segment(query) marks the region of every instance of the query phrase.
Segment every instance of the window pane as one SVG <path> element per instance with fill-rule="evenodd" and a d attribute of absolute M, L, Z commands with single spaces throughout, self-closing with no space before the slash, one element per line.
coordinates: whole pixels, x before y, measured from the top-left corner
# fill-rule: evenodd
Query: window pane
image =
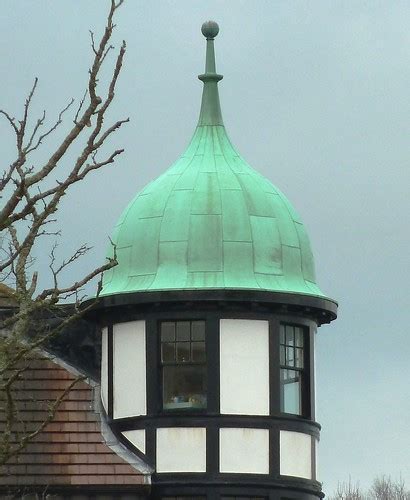
<path fill-rule="evenodd" d="M 303 368 L 303 349 L 301 348 L 295 348 L 295 354 L 296 362 L 295 366 L 298 368 Z"/>
<path fill-rule="evenodd" d="M 288 413 L 300 415 L 301 413 L 301 376 L 300 372 L 293 370 L 287 370 L 281 369 L 281 411 Z"/>
<path fill-rule="evenodd" d="M 164 409 L 195 409 L 206 408 L 206 373 L 205 366 L 192 365 L 190 366 L 163 366 L 163 403 Z"/>
<path fill-rule="evenodd" d="M 189 341 L 190 339 L 190 324 L 189 320 L 184 322 L 177 322 L 176 332 L 176 336 L 177 340 L 184 341 Z"/>
<path fill-rule="evenodd" d="M 306 351 L 304 350 L 305 338 L 304 327 L 284 324 L 281 325 L 280 336 L 281 343 L 280 348 L 280 363 L 281 367 L 280 374 L 280 383 L 281 389 L 280 393 L 281 401 L 281 411 L 287 413 L 302 415 L 302 402 L 306 394 L 302 394 L 303 388 L 308 379 L 308 375 L 305 371 L 305 359 Z"/>
<path fill-rule="evenodd" d="M 161 346 L 161 358 L 163 362 L 170 361 L 175 361 L 175 344 L 173 343 L 162 343 Z"/>
<path fill-rule="evenodd" d="M 292 347 L 286 347 L 286 365 L 289 366 L 294 366 L 294 348 Z"/>
<path fill-rule="evenodd" d="M 299 347 L 303 347 L 303 332 L 302 328 L 296 327 L 295 328 L 295 338 L 296 346 Z"/>
<path fill-rule="evenodd" d="M 184 363 L 185 362 L 189 362 L 190 360 L 190 342 L 177 342 L 176 345 L 177 361 Z"/>
<path fill-rule="evenodd" d="M 206 357 L 205 350 L 205 342 L 192 342 L 192 360 L 198 362 L 200 362 L 205 361 Z"/>
<path fill-rule="evenodd" d="M 193 341 L 201 341 L 205 340 L 205 322 L 203 321 L 193 321 L 191 325 L 191 337 Z"/>
<path fill-rule="evenodd" d="M 173 322 L 165 322 L 161 323 L 161 340 L 164 341 L 174 341 L 175 339 L 175 323 Z"/>
<path fill-rule="evenodd" d="M 286 344 L 292 346 L 294 345 L 294 327 L 289 325 L 286 325 Z"/>

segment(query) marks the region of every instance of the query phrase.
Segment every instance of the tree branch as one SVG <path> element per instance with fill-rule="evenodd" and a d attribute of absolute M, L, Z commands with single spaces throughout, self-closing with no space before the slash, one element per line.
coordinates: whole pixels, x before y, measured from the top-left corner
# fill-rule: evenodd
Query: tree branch
<path fill-rule="evenodd" d="M 129 118 L 105 124 L 107 110 L 114 99 L 117 83 L 122 67 L 127 45 L 123 42 L 113 62 L 107 90 L 102 91 L 99 83 L 102 65 L 108 63 L 114 49 L 111 40 L 114 28 L 113 19 L 116 11 L 124 1 L 110 0 L 105 28 L 99 40 L 90 32 L 92 59 L 85 92 L 63 139 L 55 141 L 50 154 L 44 155 L 42 161 L 37 161 L 45 140 L 57 137 L 54 133 L 74 107 L 74 99 L 69 100 L 66 106 L 61 109 L 55 122 L 46 124 L 46 110 L 30 125 L 31 106 L 38 84 L 36 77 L 23 106 L 22 119 L 18 121 L 7 111 L 0 111 L 10 126 L 16 142 L 16 157 L 4 171 L 0 179 L 0 189 L 5 200 L 0 209 L 0 230 L 9 235 L 0 255 L 0 280 L 13 286 L 13 289 L 0 282 L 0 291 L 6 295 L 11 305 L 6 314 L 0 318 L 0 389 L 5 393 L 6 432 L 0 435 L 1 464 L 5 464 L 10 458 L 18 454 L 52 420 L 62 400 L 81 378 L 71 383 L 51 405 L 48 415 L 34 431 L 25 433 L 15 446 L 11 446 L 11 437 L 18 410 L 15 403 L 13 388 L 19 379 L 21 362 L 29 366 L 31 354 L 47 344 L 95 306 L 95 300 L 83 306 L 83 287 L 99 277 L 96 301 L 100 295 L 102 274 L 117 265 L 116 248 L 112 258 L 81 276 L 59 284 L 68 269 L 90 249 L 87 245 L 80 246 L 72 255 L 58 264 L 54 245 L 51 250 L 49 267 L 51 280 L 45 289 L 36 290 L 41 281 L 37 270 L 32 268 L 34 260 L 33 254 L 40 237 L 59 234 L 49 230 L 49 224 L 55 221 L 62 197 L 69 193 L 70 186 L 82 180 L 91 173 L 113 163 L 125 151 L 121 148 L 106 152 L 101 151 L 108 140 Z M 67 174 L 60 166 L 72 150 L 77 154 Z M 61 303 L 70 296 L 76 300 L 69 308 Z"/>

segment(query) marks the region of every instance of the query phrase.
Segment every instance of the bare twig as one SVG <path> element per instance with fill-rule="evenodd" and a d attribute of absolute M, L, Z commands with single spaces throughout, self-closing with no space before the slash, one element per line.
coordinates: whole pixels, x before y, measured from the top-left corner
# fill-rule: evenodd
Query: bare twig
<path fill-rule="evenodd" d="M 15 158 L 0 176 L 0 190 L 4 199 L 0 209 L 0 231 L 8 236 L 2 245 L 0 259 L 0 281 L 13 279 L 12 288 L 3 285 L 1 292 L 7 296 L 12 308 L 7 315 L 0 317 L 0 331 L 8 334 L 0 337 L 0 388 L 4 393 L 6 402 L 4 407 L 6 432 L 0 435 L 0 466 L 19 453 L 52 420 L 62 400 L 80 379 L 73 381 L 52 403 L 47 416 L 34 431 L 24 433 L 16 444 L 11 442 L 14 421 L 18 421 L 18 410 L 14 400 L 14 388 L 21 374 L 19 365 L 27 366 L 35 350 L 46 345 L 96 305 L 93 301 L 84 307 L 84 286 L 99 278 L 96 300 L 100 294 L 102 274 L 117 264 L 115 246 L 112 258 L 78 278 L 63 284 L 60 277 L 67 275 L 66 271 L 89 250 L 89 245 L 82 245 L 70 256 L 61 262 L 57 261 L 55 245 L 50 251 L 50 266 L 51 284 L 46 288 L 37 290 L 41 281 L 33 265 L 33 254 L 40 237 L 58 235 L 60 231 L 53 231 L 49 226 L 56 218 L 61 199 L 69 192 L 71 186 L 82 180 L 91 173 L 112 164 L 124 151 L 121 147 L 109 152 L 102 150 L 107 141 L 128 119 L 122 119 L 110 124 L 105 123 L 107 111 L 115 96 L 116 87 L 126 50 L 125 41 L 121 45 L 115 58 L 108 83 L 108 90 L 103 90 L 99 83 L 102 65 L 107 63 L 114 49 L 111 40 L 115 25 L 113 21 L 116 10 L 122 5 L 123 1 L 110 0 L 106 24 L 99 41 L 90 31 L 92 57 L 85 94 L 80 101 L 73 120 L 64 138 L 56 141 L 49 155 L 38 161 L 44 141 L 57 137 L 54 133 L 71 111 L 74 103 L 73 98 L 61 109 L 55 122 L 46 125 L 46 110 L 30 125 L 30 114 L 38 83 L 36 77 L 24 102 L 21 121 L 8 112 L 0 109 L 0 114 L 9 124 L 16 143 Z M 73 151 L 78 152 L 67 173 L 60 166 L 68 153 Z M 61 304 L 67 297 L 75 300 L 69 309 Z"/>
<path fill-rule="evenodd" d="M 40 135 L 35 144 L 32 147 L 33 140 L 36 134 L 37 130 L 34 130 L 31 138 L 30 139 L 28 144 L 25 149 L 25 153 L 26 155 L 30 153 L 35 150 L 42 144 L 43 140 L 53 133 L 63 121 L 63 116 L 69 109 L 74 103 L 73 97 L 64 108 L 60 111 L 57 119 L 53 126 L 47 130 L 44 134 Z M 45 117 L 45 111 L 44 113 L 44 119 Z"/>

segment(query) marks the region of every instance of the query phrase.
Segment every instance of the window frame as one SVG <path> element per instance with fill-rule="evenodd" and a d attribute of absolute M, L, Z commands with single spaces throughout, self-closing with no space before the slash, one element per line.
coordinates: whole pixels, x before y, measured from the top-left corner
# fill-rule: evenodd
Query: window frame
<path fill-rule="evenodd" d="M 157 367 L 159 380 L 158 409 L 159 413 L 173 415 L 180 413 L 185 414 L 200 414 L 207 413 L 209 404 L 209 365 L 209 351 L 207 337 L 207 319 L 202 317 L 184 317 L 182 314 L 181 316 L 170 318 L 162 318 L 157 321 L 157 361 Z M 206 403 L 204 407 L 192 407 L 182 408 L 184 407 L 168 408 L 164 407 L 164 367 L 168 366 L 197 366 L 204 367 L 206 386 L 205 397 L 206 395 Z M 191 326 L 193 322 L 204 322 L 204 345 L 205 361 L 195 362 L 191 360 L 185 363 L 176 361 L 163 363 L 162 358 L 162 343 L 175 343 L 175 359 L 176 357 L 176 345 L 178 341 L 176 336 L 177 334 L 175 328 L 175 339 L 170 342 L 162 342 L 162 323 L 185 323 L 189 322 Z M 192 335 L 190 334 L 190 341 L 182 341 L 190 344 L 190 351 L 192 348 Z M 189 327 L 191 332 L 192 326 Z"/>
<path fill-rule="evenodd" d="M 279 406 L 278 410 L 279 414 L 300 418 L 312 419 L 312 414 L 311 387 L 312 383 L 311 362 L 311 351 L 310 332 L 311 328 L 305 324 L 292 321 L 281 320 L 278 323 L 278 335 L 277 339 L 279 354 L 279 363 L 278 370 L 276 370 L 279 389 Z M 302 354 L 303 364 L 302 368 L 294 366 L 282 364 L 281 354 L 282 346 L 286 348 L 286 330 L 284 331 L 285 339 L 285 344 L 282 344 L 282 328 L 288 326 L 301 329 L 303 342 L 302 348 L 303 352 Z M 299 371 L 301 380 L 300 385 L 300 413 L 295 413 L 287 412 L 282 409 L 282 370 Z M 294 352 L 301 347 L 293 345 Z"/>

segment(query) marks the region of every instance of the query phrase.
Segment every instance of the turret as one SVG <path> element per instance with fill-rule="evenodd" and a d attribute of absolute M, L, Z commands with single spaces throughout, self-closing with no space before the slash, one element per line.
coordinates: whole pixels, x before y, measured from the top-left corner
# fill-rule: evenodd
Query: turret
<path fill-rule="evenodd" d="M 336 318 L 337 304 L 323 294 L 316 283 L 313 258 L 308 237 L 300 218 L 288 200 L 273 184 L 248 165 L 230 142 L 222 118 L 217 84 L 223 77 L 216 72 L 214 42 L 220 28 L 211 20 L 201 27 L 206 40 L 206 71 L 198 78 L 204 83 L 199 121 L 189 146 L 172 166 L 135 196 L 121 216 L 113 234 L 119 264 L 105 274 L 98 314 L 102 329 L 102 402 L 111 428 L 124 445 L 153 467 L 153 494 L 155 498 L 187 497 L 206 499 L 266 498 L 288 500 L 309 500 L 323 497 L 316 473 L 316 452 L 320 428 L 315 419 L 314 345 L 317 327 Z"/>

